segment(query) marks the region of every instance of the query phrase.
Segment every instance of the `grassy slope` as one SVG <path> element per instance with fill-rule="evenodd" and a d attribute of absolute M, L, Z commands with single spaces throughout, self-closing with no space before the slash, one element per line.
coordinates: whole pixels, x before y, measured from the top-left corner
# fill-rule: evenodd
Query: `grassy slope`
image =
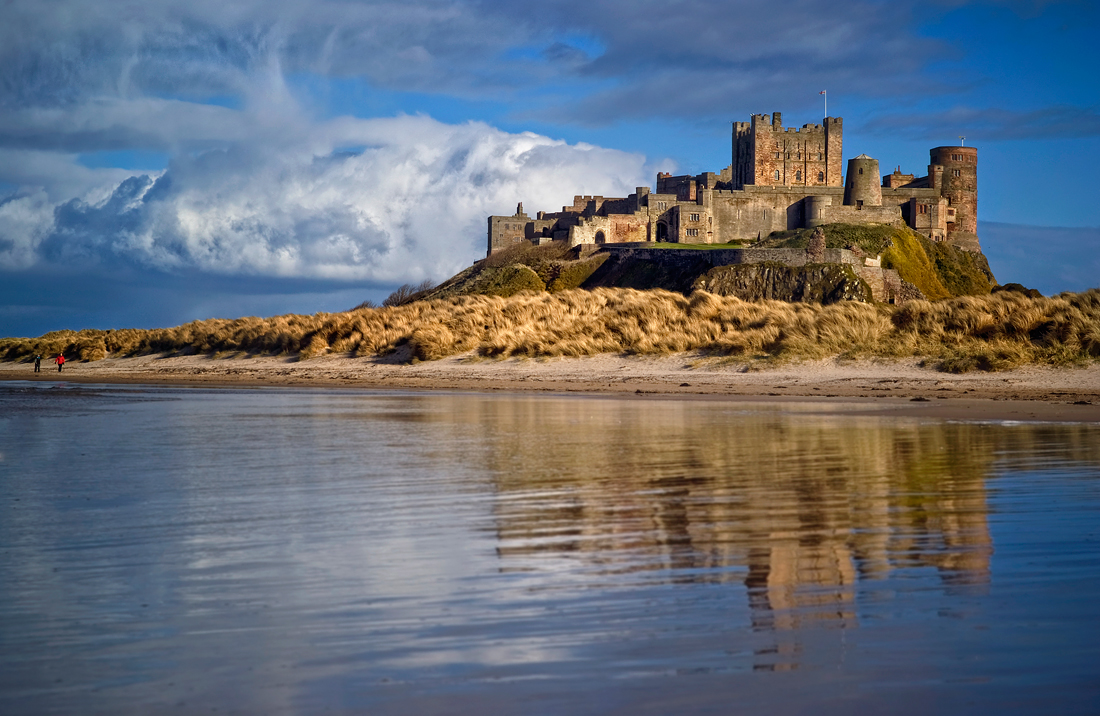
<path fill-rule="evenodd" d="M 996 283 L 984 255 L 965 251 L 942 242 L 934 242 L 910 229 L 879 225 L 830 224 L 823 227 L 827 248 L 857 247 L 869 256 L 882 255 L 883 267 L 896 269 L 901 278 L 915 285 L 932 301 L 954 296 L 988 294 Z M 793 231 L 775 232 L 756 246 L 763 248 L 806 248 L 812 230 L 801 229 Z"/>
<path fill-rule="evenodd" d="M 1035 298 L 1009 291 L 979 297 L 967 296 L 935 302 L 912 301 L 897 307 L 850 302 L 827 305 L 773 301 L 747 302 L 698 290 L 689 296 L 664 290 L 600 289 L 524 292 L 511 297 L 457 296 L 385 308 L 365 308 L 343 313 L 200 321 L 169 329 L 112 331 L 55 332 L 36 339 L 0 339 L 0 360 L 29 360 L 36 352 L 48 356 L 61 352 L 84 360 L 149 353 L 297 353 L 302 360 L 329 352 L 359 356 L 387 354 L 407 345 L 414 360 L 432 360 L 473 350 L 484 356 L 574 356 L 604 353 L 651 354 L 698 350 L 714 354 L 776 359 L 795 358 L 924 356 L 943 370 L 1000 369 L 1028 363 L 1073 364 L 1100 358 L 1100 288 L 1079 294 Z"/>
<path fill-rule="evenodd" d="M 461 295 L 484 295 L 506 297 L 528 290 L 556 292 L 580 287 L 607 259 L 606 253 L 581 260 L 575 260 L 575 252 L 559 242 L 542 246 L 516 245 L 480 261 L 423 295 L 423 299 L 443 298 Z"/>

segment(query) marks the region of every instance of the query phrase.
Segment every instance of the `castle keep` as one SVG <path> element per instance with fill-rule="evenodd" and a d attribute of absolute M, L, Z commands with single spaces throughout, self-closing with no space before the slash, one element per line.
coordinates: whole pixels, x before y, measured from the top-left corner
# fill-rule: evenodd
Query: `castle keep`
<path fill-rule="evenodd" d="M 731 164 L 719 173 L 676 176 L 658 172 L 655 189 L 639 187 L 628 197 L 577 196 L 559 212 L 538 212 L 534 219 L 526 214 L 521 203 L 513 216 L 491 216 L 488 220 L 488 254 L 519 242 L 539 244 L 566 239 L 570 245 L 651 242 L 708 243 L 752 242 L 776 231 L 814 227 L 830 223 L 906 225 L 936 241 L 945 241 L 967 250 L 980 251 L 977 233 L 977 151 L 974 147 L 950 146 L 932 148 L 926 177 L 902 173 L 900 168 L 881 176 L 878 161 L 864 154 L 851 158 L 842 172 L 843 119 L 827 116 L 821 124 L 807 124 L 799 128 L 784 128 L 780 113 L 753 115 L 750 121 L 733 123 Z"/>

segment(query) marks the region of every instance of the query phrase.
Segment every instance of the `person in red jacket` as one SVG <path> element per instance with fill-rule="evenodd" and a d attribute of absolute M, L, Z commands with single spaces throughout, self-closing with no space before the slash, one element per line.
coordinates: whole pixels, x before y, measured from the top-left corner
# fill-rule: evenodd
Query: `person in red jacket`
<path fill-rule="evenodd" d="M 65 362 L 65 358 L 62 354 L 58 354 L 58 355 L 54 362 L 57 364 L 59 374 L 62 370 L 62 369 Z"/>

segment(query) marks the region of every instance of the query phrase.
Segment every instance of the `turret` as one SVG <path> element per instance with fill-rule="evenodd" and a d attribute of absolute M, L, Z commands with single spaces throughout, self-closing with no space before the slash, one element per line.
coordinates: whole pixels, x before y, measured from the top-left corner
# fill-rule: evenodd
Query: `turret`
<path fill-rule="evenodd" d="M 832 197 L 825 195 L 815 195 L 806 198 L 807 213 L 805 222 L 806 228 L 814 228 L 828 223 L 824 215 L 826 210 L 832 206 Z"/>
<path fill-rule="evenodd" d="M 878 160 L 862 154 L 849 160 L 847 167 L 847 177 L 845 186 L 844 205 L 857 206 L 882 206 L 882 199 Z"/>
<path fill-rule="evenodd" d="M 940 195 L 948 200 L 950 207 L 955 209 L 955 218 L 954 225 L 948 224 L 949 240 L 951 233 L 958 232 L 977 234 L 977 151 L 975 147 L 955 146 L 936 147 L 930 150 L 930 164 L 943 168 L 939 183 Z"/>

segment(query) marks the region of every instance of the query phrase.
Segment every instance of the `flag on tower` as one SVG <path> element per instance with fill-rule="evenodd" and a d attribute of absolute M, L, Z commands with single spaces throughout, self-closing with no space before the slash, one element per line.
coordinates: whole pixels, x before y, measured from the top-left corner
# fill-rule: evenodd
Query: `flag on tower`
<path fill-rule="evenodd" d="M 825 92 L 827 91 L 823 90 L 819 92 L 819 94 L 824 95 L 827 93 Z"/>

